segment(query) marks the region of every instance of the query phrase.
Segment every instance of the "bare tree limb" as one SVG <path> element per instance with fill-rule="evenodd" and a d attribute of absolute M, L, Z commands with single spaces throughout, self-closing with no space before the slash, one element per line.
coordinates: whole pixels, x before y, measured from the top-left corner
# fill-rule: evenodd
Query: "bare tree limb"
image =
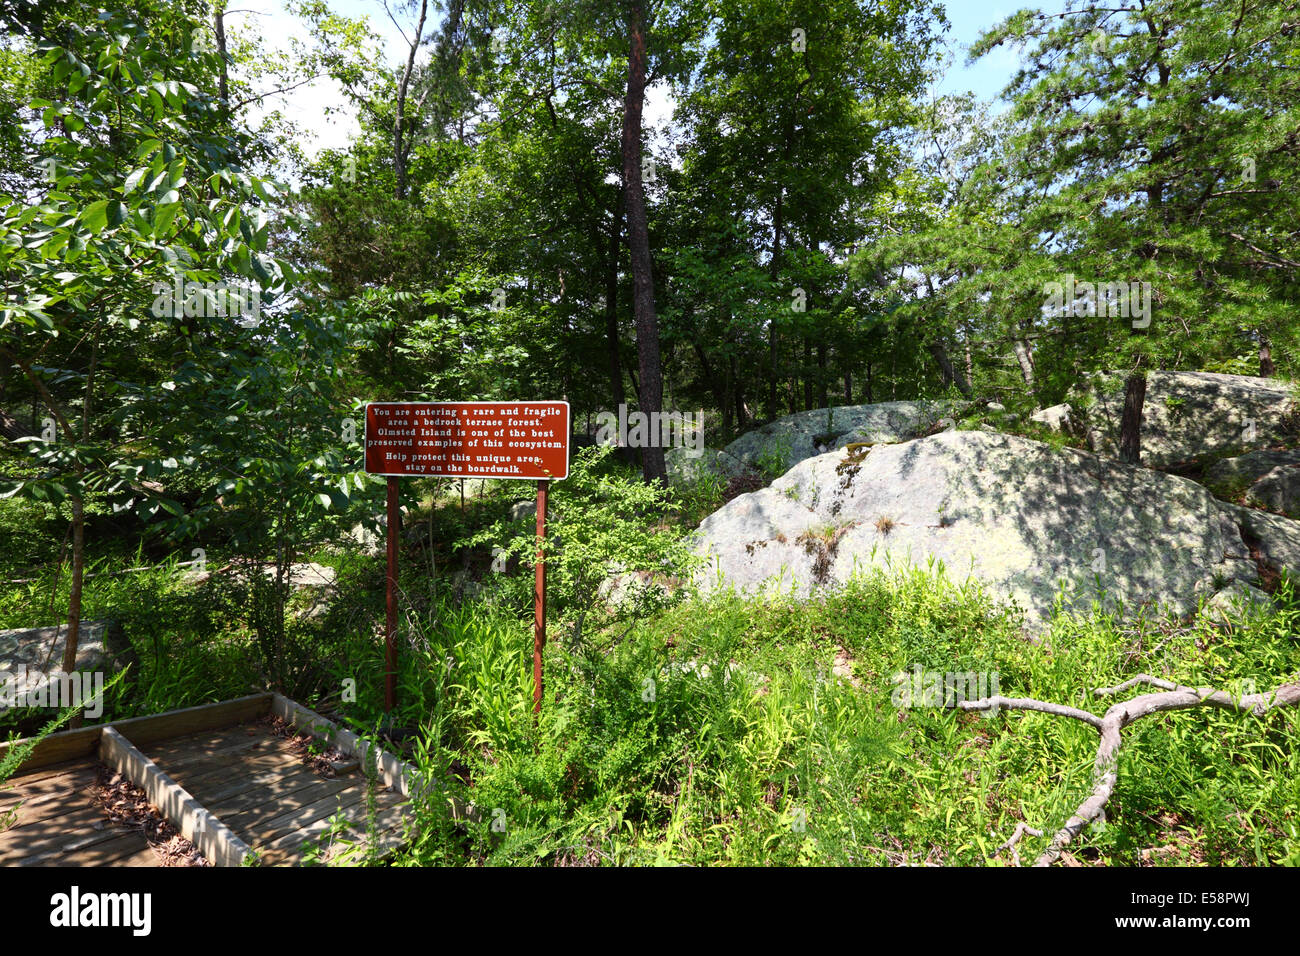
<path fill-rule="evenodd" d="M 1118 753 L 1122 742 L 1121 731 L 1141 718 L 1162 712 L 1208 706 L 1261 716 L 1271 710 L 1300 703 L 1300 680 L 1284 684 L 1269 692 L 1235 696 L 1212 688 L 1192 688 L 1146 674 L 1140 674 L 1114 687 L 1098 688 L 1093 692 L 1099 697 L 1111 697 L 1141 684 L 1161 688 L 1160 692 L 1148 693 L 1114 704 L 1101 717 L 1073 707 L 1027 698 L 1010 698 L 995 696 L 974 701 L 958 701 L 958 707 L 968 711 L 1028 710 L 1079 720 L 1098 730 L 1100 741 L 1094 763 L 1093 786 L 1088 796 L 1052 838 L 1033 866 L 1050 866 L 1058 859 L 1065 847 L 1089 824 L 1104 817 L 1104 809 L 1114 791 L 1117 781 Z M 1012 848 L 1014 858 L 1019 861 L 1013 847 L 1026 832 L 1040 836 L 1021 823 L 1010 840 L 997 849 Z"/>
<path fill-rule="evenodd" d="M 997 847 L 995 855 L 1005 849 L 1011 849 L 1013 865 L 1019 867 L 1020 863 L 1019 853 L 1016 847 L 1022 837 L 1027 834 L 1037 837 L 1043 836 L 1043 831 L 1030 827 L 1023 822 L 1019 822 L 1010 838 Z"/>

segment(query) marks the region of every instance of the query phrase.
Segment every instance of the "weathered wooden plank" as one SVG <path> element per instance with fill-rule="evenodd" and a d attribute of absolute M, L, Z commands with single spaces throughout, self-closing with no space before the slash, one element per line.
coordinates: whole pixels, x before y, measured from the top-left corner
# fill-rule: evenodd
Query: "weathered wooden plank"
<path fill-rule="evenodd" d="M 256 846 L 267 841 L 272 835 L 289 832 L 335 811 L 340 806 L 354 801 L 350 798 L 351 791 L 345 789 L 322 794 L 317 791 L 301 791 L 298 800 L 287 805 L 279 800 L 257 804 L 240 811 L 232 820 L 232 824 L 250 845 Z"/>
<path fill-rule="evenodd" d="M 63 795 L 80 790 L 96 780 L 96 764 L 88 761 L 79 761 L 74 769 L 70 769 L 55 776 L 37 780 L 21 777 L 0 786 L 0 812 L 4 808 L 22 802 L 30 803 L 47 798 L 52 795 Z"/>
<path fill-rule="evenodd" d="M 0 842 L 13 842 L 23 830 L 29 831 L 25 836 L 30 839 L 30 831 L 43 829 L 43 822 L 60 817 L 84 819 L 88 822 L 94 822 L 98 819 L 108 819 L 108 814 L 89 800 L 76 800 L 64 805 L 55 800 L 55 812 L 44 814 L 40 817 L 32 816 L 30 821 L 20 822 L 0 834 Z"/>
<path fill-rule="evenodd" d="M 354 784 L 344 778 L 326 779 L 300 769 L 269 784 L 264 783 L 252 789 L 216 794 L 204 793 L 204 799 L 233 829 L 240 830 L 252 822 L 269 814 L 273 816 L 308 804 L 327 795 L 349 789 Z"/>
<path fill-rule="evenodd" d="M 237 866 L 243 863 L 251 849 L 190 794 L 176 783 L 115 728 L 110 726 L 103 729 L 100 758 L 144 790 L 149 799 L 180 832 L 184 837 L 195 845 L 203 856 L 215 866 Z"/>
<path fill-rule="evenodd" d="M 47 818 L 58 816 L 76 809 L 94 805 L 92 789 L 97 775 L 91 767 L 86 774 L 78 777 L 67 777 L 68 783 L 63 787 L 45 792 L 25 791 L 17 795 L 17 799 L 0 804 L 0 818 L 12 810 L 16 811 L 14 822 L 6 833 Z"/>
<path fill-rule="evenodd" d="M 245 722 L 215 731 L 187 735 L 149 743 L 145 748 L 150 757 L 156 761 L 166 758 L 177 760 L 198 760 L 210 755 L 226 753 L 238 753 L 261 744 L 266 737 L 251 729 L 254 725 Z"/>
<path fill-rule="evenodd" d="M 77 773 L 94 764 L 83 758 L 70 760 L 48 767 L 47 769 L 21 773 L 0 785 L 0 794 L 5 793 L 7 788 L 18 785 L 19 781 L 25 786 L 43 781 L 52 780 L 70 774 Z"/>
<path fill-rule="evenodd" d="M 75 758 L 91 756 L 99 750 L 101 733 L 105 727 L 112 726 L 139 746 L 189 733 L 237 724 L 265 714 L 269 711 L 273 694 L 266 692 L 226 701 L 186 708 L 56 733 L 40 741 L 25 760 L 16 776 Z M 21 740 L 0 744 L 0 759 L 10 749 L 26 742 Z"/>
<path fill-rule="evenodd" d="M 0 853 L 0 865 L 29 865 L 26 861 L 39 857 L 55 856 L 73 852 L 115 837 L 122 830 L 113 825 L 106 815 L 100 811 L 93 814 L 70 814 L 51 819 L 26 831 L 18 831 Z"/>
<path fill-rule="evenodd" d="M 117 827 L 111 827 L 102 832 L 87 836 L 70 838 L 55 848 L 24 858 L 17 863 L 21 866 L 99 866 L 112 864 L 125 857 L 133 856 L 143 850 L 152 851 L 142 833 Z"/>
<path fill-rule="evenodd" d="M 329 829 L 335 818 L 339 816 L 351 825 L 360 822 L 363 826 L 368 814 L 366 803 L 362 801 L 328 814 L 298 829 L 285 833 L 266 843 L 257 845 L 257 852 L 265 865 L 290 865 L 301 860 L 307 844 L 319 840 Z M 398 805 L 381 808 L 381 814 L 383 810 L 393 811 L 400 816 L 405 809 Z M 351 827 L 349 832 L 355 837 Z"/>
<path fill-rule="evenodd" d="M 202 789 L 204 799 L 211 799 L 214 791 L 255 778 L 272 780 L 275 774 L 284 775 L 301 768 L 298 763 L 286 761 L 281 754 L 268 753 L 248 757 L 244 760 L 234 763 L 212 766 L 201 764 L 192 764 L 177 771 L 160 761 L 160 766 L 179 783 L 197 794 Z"/>
<path fill-rule="evenodd" d="M 154 747 L 143 748 L 154 761 L 166 769 L 169 774 L 178 779 L 181 774 L 205 773 L 244 766 L 247 762 L 270 757 L 282 761 L 295 759 L 291 753 L 279 747 L 271 740 L 246 738 L 246 742 L 241 746 L 233 744 L 226 748 L 208 752 L 178 753 L 158 753 Z"/>

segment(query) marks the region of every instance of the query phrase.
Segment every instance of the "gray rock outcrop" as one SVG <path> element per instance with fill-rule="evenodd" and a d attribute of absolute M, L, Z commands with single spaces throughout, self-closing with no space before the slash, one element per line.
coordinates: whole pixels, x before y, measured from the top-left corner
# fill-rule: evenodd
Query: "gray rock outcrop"
<path fill-rule="evenodd" d="M 858 569 L 941 564 L 953 582 L 977 578 L 993 596 L 1019 603 L 1031 622 L 1045 620 L 1059 594 L 1068 609 L 1087 610 L 1094 600 L 1129 613 L 1153 605 L 1187 614 L 1217 590 L 1254 584 L 1257 574 L 1237 524 L 1206 489 L 1187 479 L 1127 465 L 1074 449 L 1055 450 L 1041 442 L 983 431 L 951 431 L 900 444 L 836 451 L 804 460 L 768 487 L 732 500 L 700 524 L 695 547 L 709 560 L 696 579 L 704 591 L 730 586 L 751 593 L 786 589 L 805 596 L 814 588 L 844 582 Z"/>
<path fill-rule="evenodd" d="M 907 441 L 929 433 L 933 429 L 953 426 L 950 421 L 940 424 L 940 419 L 952 414 L 958 408 L 951 401 L 899 401 L 811 410 L 783 417 L 739 437 L 723 449 L 726 454 L 750 466 L 782 472 L 813 456 L 854 443 L 891 443 Z"/>
<path fill-rule="evenodd" d="M 1202 372 L 1154 371 L 1148 373 L 1141 436 L 1141 464 L 1151 468 L 1163 468 L 1180 463 L 1212 460 L 1248 450 L 1295 443 L 1295 413 L 1293 387 L 1276 379 Z M 1124 397 L 1124 376 L 1109 372 L 1095 377 L 1091 384 L 1093 401 L 1087 411 L 1089 448 L 1099 454 L 1117 458 Z"/>

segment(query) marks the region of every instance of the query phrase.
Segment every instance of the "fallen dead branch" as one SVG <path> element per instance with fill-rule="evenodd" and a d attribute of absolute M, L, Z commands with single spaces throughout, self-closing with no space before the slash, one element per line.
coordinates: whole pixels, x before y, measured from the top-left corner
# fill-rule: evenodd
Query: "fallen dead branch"
<path fill-rule="evenodd" d="M 1118 754 L 1122 741 L 1121 731 L 1138 720 L 1156 713 L 1207 706 L 1261 716 L 1271 710 L 1300 703 L 1300 681 L 1284 684 L 1269 692 L 1237 696 L 1211 688 L 1191 688 L 1145 674 L 1140 674 L 1114 687 L 1100 688 L 1093 691 L 1097 697 L 1112 697 L 1137 686 L 1146 685 L 1159 688 L 1159 692 L 1147 693 L 1113 705 L 1101 716 L 1073 707 L 1027 698 L 1009 698 L 998 695 L 973 701 L 958 701 L 958 707 L 969 711 L 1030 710 L 1082 721 L 1098 731 L 1100 740 L 1094 766 L 1094 785 L 1089 795 L 1056 834 L 1035 862 L 1034 866 L 1050 866 L 1059 859 L 1064 849 L 1087 825 L 1101 818 L 1117 783 Z M 1025 832 L 1035 833 L 1021 823 L 1010 840 L 998 849 L 1011 848 L 1017 861 L 1014 846 Z"/>

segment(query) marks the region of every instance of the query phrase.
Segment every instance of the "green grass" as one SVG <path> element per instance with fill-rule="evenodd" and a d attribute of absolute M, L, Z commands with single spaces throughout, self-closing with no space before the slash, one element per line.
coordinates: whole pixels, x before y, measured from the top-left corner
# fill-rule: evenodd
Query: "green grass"
<path fill-rule="evenodd" d="M 1230 633 L 1209 626 L 1131 628 L 1107 620 L 1061 621 L 1038 644 L 1026 640 L 1013 618 L 972 589 L 960 590 L 920 572 L 896 578 L 870 577 L 810 605 L 725 598 L 679 606 L 625 632 L 620 626 L 581 648 L 566 647 L 563 627 L 554 628 L 547 656 L 547 697 L 540 721 L 531 720 L 530 632 L 525 622 L 472 608 L 439 608 L 415 627 L 420 648 L 403 667 L 401 720 L 422 726 L 419 766 L 448 787 L 420 806 L 425 835 L 398 862 L 514 864 L 1005 864 L 995 850 L 1021 820 L 1051 835 L 1090 788 L 1096 734 L 1074 721 L 1016 712 L 989 718 L 950 710 L 898 708 L 891 699 L 891 674 L 916 668 L 945 672 L 996 671 L 1002 691 L 1104 711 L 1090 691 L 1145 670 L 1187 683 L 1234 687 L 1251 678 L 1264 690 L 1300 671 L 1296 605 L 1271 618 L 1257 617 Z M 1128 731 L 1117 791 L 1104 826 L 1088 831 L 1069 850 L 1080 861 L 1103 865 L 1182 864 L 1245 865 L 1300 862 L 1300 714 L 1291 709 L 1255 719 L 1206 709 L 1151 717 Z M 379 673 L 379 650 L 373 643 L 358 645 L 337 676 Z M 452 795 L 479 808 L 480 821 L 460 829 L 449 824 L 446 799 Z M 378 716 L 377 686 L 349 709 L 361 727 Z M 830 677 L 839 650 L 848 651 L 859 688 Z M 1019 852 L 1030 859 L 1047 841 L 1026 837 Z"/>

